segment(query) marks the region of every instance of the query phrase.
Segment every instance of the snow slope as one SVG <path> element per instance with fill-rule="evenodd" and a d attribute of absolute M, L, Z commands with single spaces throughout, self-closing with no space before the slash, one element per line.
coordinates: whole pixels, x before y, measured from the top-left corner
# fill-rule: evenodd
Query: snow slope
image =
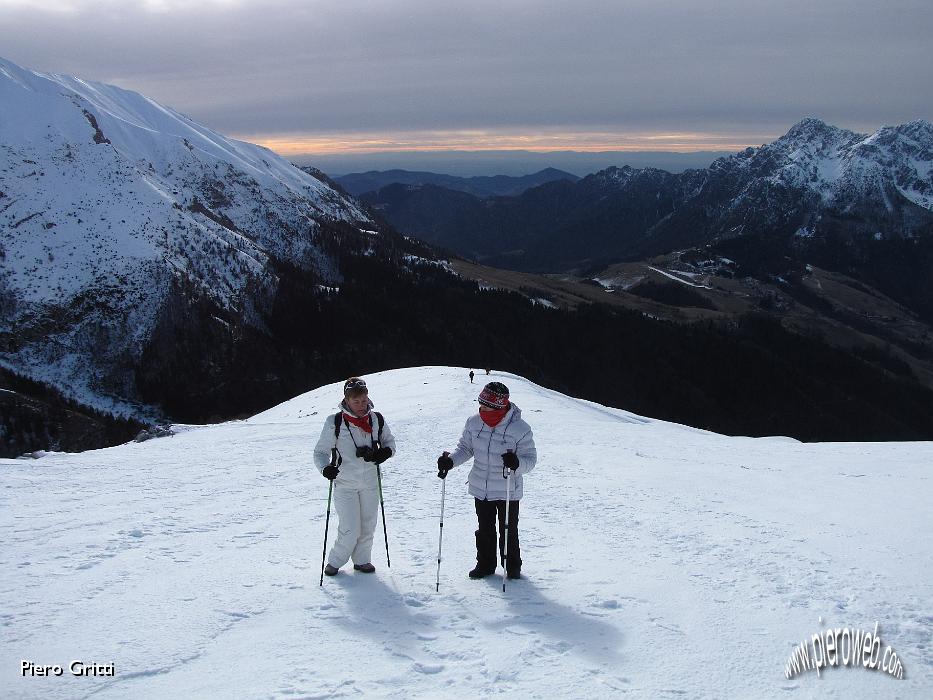
<path fill-rule="evenodd" d="M 82 403 L 119 414 L 146 414 L 145 408 L 131 405 L 132 373 L 124 370 L 138 359 L 174 283 L 230 314 L 249 318 L 252 309 L 274 293 L 277 283 L 276 260 L 312 272 L 324 280 L 340 281 L 339 271 L 317 240 L 323 226 L 335 222 L 374 226 L 358 204 L 265 148 L 228 138 L 138 93 L 74 77 L 30 71 L 0 57 L 0 310 L 1 366 L 54 385 Z"/>
<path fill-rule="evenodd" d="M 322 387 L 245 421 L 185 429 L 172 437 L 79 454 L 50 454 L 36 460 L 0 460 L 0 626 L 0 696 L 25 698 L 304 697 L 482 697 L 506 692 L 522 698 L 601 697 L 931 697 L 933 690 L 932 444 L 802 444 L 786 438 L 732 438 L 641 417 L 558 394 L 516 376 L 496 372 L 535 431 L 540 463 L 526 479 L 521 521 L 525 579 L 501 589 L 501 577 L 471 582 L 474 518 L 462 467 L 448 478 L 441 592 L 435 592 L 440 483 L 433 467 L 439 450 L 453 448 L 485 376 L 470 385 L 465 368 L 396 369 L 368 377 L 373 399 L 398 438 L 399 454 L 385 465 L 384 485 L 392 568 L 388 570 L 378 525 L 373 576 L 345 572 L 318 587 L 327 487 L 311 464 L 310 450 L 339 397 L 339 384 Z M 839 668 L 786 681 L 783 665 L 795 644 L 828 625 L 872 630 L 875 622 L 906 668 L 904 681 L 860 668 Z M 116 678 L 20 678 L 21 658 L 40 664 L 115 663 Z"/>

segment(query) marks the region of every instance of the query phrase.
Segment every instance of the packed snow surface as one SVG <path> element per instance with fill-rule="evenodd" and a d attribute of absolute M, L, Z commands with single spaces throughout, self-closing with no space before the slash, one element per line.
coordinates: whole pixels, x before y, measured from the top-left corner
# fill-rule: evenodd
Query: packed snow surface
<path fill-rule="evenodd" d="M 788 438 L 729 438 L 564 396 L 507 373 L 479 374 L 471 386 L 466 368 L 427 367 L 369 375 L 370 395 L 398 438 L 398 454 L 384 465 L 385 508 L 392 567 L 387 568 L 381 526 L 376 526 L 375 575 L 344 572 L 318 586 L 328 485 L 312 466 L 311 449 L 340 397 L 340 385 L 324 386 L 245 421 L 182 429 L 171 437 L 78 454 L 48 454 L 36 460 L 0 460 L 0 626 L 0 696 L 23 698 L 208 698 L 441 697 L 602 698 L 933 697 L 933 529 L 930 443 L 802 444 Z M 501 590 L 501 575 L 477 582 L 465 576 L 473 564 L 475 515 L 465 484 L 468 464 L 453 471 L 447 481 L 440 592 L 435 592 L 441 487 L 434 464 L 439 451 L 453 448 L 483 381 L 504 381 L 535 433 L 540 462 L 526 478 L 520 523 L 525 577 Z M 903 660 L 904 681 L 862 668 L 841 667 L 786 680 L 783 667 L 794 646 L 827 626 L 871 630 L 877 620 L 881 637 Z M 72 677 L 66 667 L 72 660 L 115 665 L 115 677 Z M 20 677 L 21 660 L 65 667 L 63 677 Z"/>

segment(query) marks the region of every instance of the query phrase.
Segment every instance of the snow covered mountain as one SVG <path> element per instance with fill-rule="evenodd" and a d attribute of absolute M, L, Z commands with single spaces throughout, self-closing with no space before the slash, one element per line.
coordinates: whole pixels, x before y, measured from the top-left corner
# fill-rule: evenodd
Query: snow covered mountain
<path fill-rule="evenodd" d="M 879 130 L 871 135 L 857 134 L 811 118 L 802 120 L 775 142 L 716 160 L 709 168 L 673 174 L 658 169 L 609 168 L 572 183 L 550 183 L 527 191 L 520 196 L 483 202 L 459 196 L 451 207 L 438 191 L 387 190 L 366 197 L 400 230 L 490 264 L 523 270 L 562 271 L 591 267 L 605 261 L 657 255 L 684 248 L 705 245 L 743 235 L 796 236 L 800 245 L 813 238 L 896 240 L 933 237 L 933 125 L 923 119 Z"/>
<path fill-rule="evenodd" d="M 713 328 L 700 356 L 673 330 L 655 328 L 654 317 L 544 309 L 538 293 L 507 294 L 458 276 L 427 247 L 368 220 L 366 212 L 317 169 L 297 169 L 266 150 L 226 138 L 136 93 L 75 78 L 34 73 L 5 61 L 0 64 L 0 452 L 12 456 L 43 449 L 82 449 L 130 440 L 143 425 L 114 419 L 110 412 L 133 419 L 200 423 L 245 416 L 348 373 L 422 364 L 493 364 L 507 352 L 511 369 L 603 402 L 637 395 L 643 413 L 744 434 L 790 433 L 800 437 L 900 438 L 929 436 L 925 394 L 911 395 L 891 377 L 865 378 L 856 397 L 848 387 L 852 375 L 867 377 L 863 367 L 848 367 L 845 384 L 829 382 L 817 363 L 804 375 L 790 364 L 775 375 L 772 348 L 803 352 L 793 337 L 734 347 L 728 333 Z M 521 199 L 496 198 L 484 207 L 493 221 L 504 202 L 522 201 L 506 218 L 499 240 L 510 245 L 523 236 L 539 236 L 534 249 L 545 255 L 547 226 L 574 232 L 573 246 L 588 245 L 615 221 L 636 238 L 686 196 L 708 190 L 694 185 L 707 171 L 685 174 L 661 197 L 673 176 L 658 170 L 609 170 L 577 183 L 557 182 L 527 191 Z M 816 385 L 826 387 L 809 411 L 797 412 L 795 395 Z M 729 357 L 727 378 L 693 370 L 695 363 L 716 364 Z M 775 428 L 775 407 L 794 405 L 793 420 Z M 604 337 L 599 352 L 568 338 Z M 863 407 L 880 405 L 887 407 L 878 421 Z M 761 384 L 763 362 L 773 382 Z M 484 322 L 451 323 L 452 319 L 480 319 Z M 616 346 L 631 354 L 623 363 Z M 911 277 L 894 267 L 897 280 Z"/>
<path fill-rule="evenodd" d="M 441 488 L 433 467 L 439 451 L 451 448 L 475 406 L 479 385 L 469 383 L 466 368 L 416 367 L 367 376 L 373 399 L 398 440 L 398 454 L 384 465 L 385 512 L 392 567 L 387 568 L 381 531 L 374 550 L 375 576 L 345 572 L 318 587 L 328 486 L 311 465 L 310 448 L 341 395 L 339 384 L 321 387 L 249 419 L 205 427 L 176 426 L 176 436 L 78 454 L 50 453 L 36 460 L 0 460 L 0 626 L 0 696 L 21 698 L 310 697 L 475 698 L 506 694 L 522 698 L 695 698 L 854 697 L 925 698 L 933 693 L 931 649 L 933 593 L 931 443 L 802 444 L 786 438 L 732 438 L 639 416 L 560 394 L 498 370 L 489 379 L 505 382 L 534 432 L 540 461 L 526 479 L 521 518 L 524 578 L 502 592 L 500 576 L 477 582 L 465 576 L 473 564 L 475 517 L 462 466 L 447 478 L 440 592 L 435 592 Z M 785 678 L 785 663 L 797 644 L 830 627 L 872 631 L 877 621 L 880 640 L 903 660 L 904 680 L 852 665 Z M 67 667 L 73 660 L 113 666 L 114 676 L 73 677 Z M 21 661 L 63 666 L 63 677 L 22 677 Z"/>
<path fill-rule="evenodd" d="M 628 255 L 655 255 L 685 247 L 706 245 L 741 236 L 797 237 L 799 246 L 807 247 L 806 239 L 891 240 L 933 237 L 933 124 L 921 119 L 894 127 L 887 126 L 870 135 L 859 134 L 810 118 L 802 120 L 777 141 L 717 160 L 707 169 L 659 178 L 658 172 L 615 169 L 594 176 L 628 198 L 636 182 L 654 179 L 656 196 L 669 202 L 669 207 L 637 235 L 618 242 Z"/>
<path fill-rule="evenodd" d="M 326 241 L 375 229 L 367 214 L 353 201 L 264 148 L 229 139 L 137 93 L 73 77 L 37 73 L 0 60 L 0 366 L 55 386 L 83 403 L 120 414 L 152 415 L 151 408 L 135 403 L 138 364 L 158 327 L 171 327 L 199 306 L 202 316 L 235 333 L 241 325 L 260 325 L 259 312 L 267 309 L 277 290 L 282 266 L 301 270 L 324 286 L 338 284 L 342 274 Z"/>
<path fill-rule="evenodd" d="M 790 183 L 819 194 L 823 202 L 841 206 L 859 196 L 874 199 L 891 211 L 895 194 L 928 210 L 933 209 L 933 124 L 922 119 L 897 126 L 886 126 L 871 135 L 860 134 L 830 126 L 819 120 L 810 118 L 799 122 L 782 138 L 769 145 L 750 150 L 719 162 L 718 167 L 724 170 L 735 167 L 769 179 L 773 184 Z"/>
<path fill-rule="evenodd" d="M 775 142 L 714 161 L 699 190 L 684 203 L 693 217 L 701 206 L 709 211 L 705 226 L 714 239 L 763 230 L 783 231 L 786 225 L 794 225 L 797 236 L 810 237 L 845 228 L 847 237 L 866 236 L 905 238 L 932 233 L 933 212 L 933 123 L 918 120 L 897 126 L 884 126 L 872 135 L 858 134 L 811 118 L 802 120 Z M 660 222 L 658 227 L 661 231 L 671 223 Z"/>

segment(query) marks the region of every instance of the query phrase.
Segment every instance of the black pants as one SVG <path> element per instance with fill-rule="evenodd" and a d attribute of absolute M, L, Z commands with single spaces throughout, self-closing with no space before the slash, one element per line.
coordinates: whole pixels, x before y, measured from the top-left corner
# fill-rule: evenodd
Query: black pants
<path fill-rule="evenodd" d="M 498 563 L 496 555 L 496 520 L 498 520 L 499 534 L 498 540 L 499 562 L 503 558 L 505 539 L 505 500 L 493 501 L 474 499 L 479 528 L 476 532 L 477 560 L 479 568 L 494 571 Z M 508 572 L 520 572 L 522 563 L 520 552 L 518 527 L 519 515 L 519 501 L 513 500 L 509 502 L 508 545 L 506 568 Z"/>

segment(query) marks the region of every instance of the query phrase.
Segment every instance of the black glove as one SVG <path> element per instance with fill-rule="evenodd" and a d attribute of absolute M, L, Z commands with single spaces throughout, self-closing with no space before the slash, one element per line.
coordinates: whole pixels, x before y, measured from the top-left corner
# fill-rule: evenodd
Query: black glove
<path fill-rule="evenodd" d="M 517 456 L 514 452 L 508 451 L 502 455 L 502 462 L 504 466 L 514 471 L 518 469 L 519 465 L 519 460 Z"/>
<path fill-rule="evenodd" d="M 365 445 L 356 448 L 356 456 L 362 458 L 366 462 L 372 462 L 374 453 L 373 447 L 369 445 Z"/>
<path fill-rule="evenodd" d="M 453 467 L 453 460 L 445 453 L 437 459 L 438 472 L 437 476 L 442 479 L 446 478 L 447 474 Z"/>
<path fill-rule="evenodd" d="M 378 465 L 382 464 L 385 461 L 391 457 L 393 453 L 391 449 L 387 447 L 380 447 L 373 452 L 371 461 Z"/>
<path fill-rule="evenodd" d="M 332 482 L 336 478 L 339 472 L 338 466 L 331 465 L 327 465 L 322 471 L 323 476 Z"/>

